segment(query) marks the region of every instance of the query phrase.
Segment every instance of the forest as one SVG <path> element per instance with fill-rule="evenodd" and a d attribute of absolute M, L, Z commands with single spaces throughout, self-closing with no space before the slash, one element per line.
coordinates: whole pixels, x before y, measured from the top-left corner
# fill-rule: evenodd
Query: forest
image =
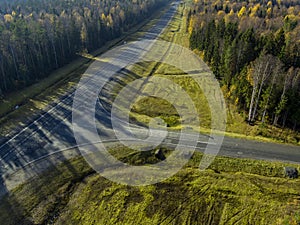
<path fill-rule="evenodd" d="M 66 0 L 15 0 L 11 1 L 1 0 L 0 5 L 0 97 L 10 92 L 19 90 L 34 83 L 50 74 L 54 70 L 70 62 L 78 57 L 78 53 L 92 51 L 104 45 L 108 41 L 120 36 L 124 32 L 143 20 L 160 7 L 169 2 L 164 0 Z"/>
<path fill-rule="evenodd" d="M 189 13 L 188 30 L 190 34 L 190 47 L 202 57 L 220 81 L 227 100 L 231 104 L 235 104 L 240 112 L 244 113 L 246 121 L 252 125 L 257 122 L 264 124 L 271 124 L 282 127 L 288 127 L 295 130 L 299 130 L 300 120 L 300 4 L 298 0 L 274 0 L 270 1 L 258 0 L 241 1 L 233 0 L 228 1 L 218 0 L 194 0 L 193 5 Z"/>

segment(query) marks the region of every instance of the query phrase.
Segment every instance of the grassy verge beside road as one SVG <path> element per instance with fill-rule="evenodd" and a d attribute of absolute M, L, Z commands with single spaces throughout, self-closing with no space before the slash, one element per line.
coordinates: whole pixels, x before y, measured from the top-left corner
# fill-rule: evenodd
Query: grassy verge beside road
<path fill-rule="evenodd" d="M 192 78 L 185 76 L 183 72 L 178 69 L 166 64 L 157 63 L 151 62 L 153 63 L 144 63 L 136 66 L 131 70 L 141 77 L 158 76 L 167 78 L 179 85 L 186 91 L 193 100 L 198 112 L 201 128 L 195 126 L 194 129 L 198 131 L 206 133 L 210 132 L 210 121 L 211 119 L 209 106 L 201 89 Z M 249 125 L 245 120 L 245 115 L 238 111 L 235 105 L 227 101 L 227 125 L 225 135 L 238 138 L 243 138 L 268 142 L 286 143 L 298 145 L 300 144 L 300 133 L 296 131 L 291 130 L 264 124 L 259 124 L 255 126 Z M 171 113 L 168 118 L 168 112 L 172 111 L 171 107 L 167 108 L 165 104 L 161 104 L 156 98 L 137 98 L 132 111 L 131 115 L 134 120 L 147 124 L 150 120 L 151 117 L 155 117 L 159 113 L 163 119 L 171 122 L 174 129 L 180 129 L 178 118 L 174 118 L 174 113 Z M 165 31 L 160 37 L 163 40 L 171 42 L 189 48 L 189 35 L 187 31 L 187 21 L 186 19 L 187 9 L 184 5 L 180 5 L 177 13 Z M 151 89 L 151 78 L 149 82 L 144 84 L 141 91 L 141 96 Z M 152 113 L 153 110 L 145 111 L 151 107 L 156 109 L 157 113 Z M 118 87 L 115 91 L 119 90 L 123 87 Z"/>
<path fill-rule="evenodd" d="M 233 159 L 225 157 L 217 157 L 207 171 L 199 171 L 198 167 L 202 154 L 195 153 L 188 165 L 174 176 L 160 183 L 142 187 L 132 187 L 114 183 L 102 177 L 90 168 L 83 158 L 77 158 L 52 168 L 35 178 L 25 183 L 12 191 L 11 195 L 4 198 L 0 203 L 0 221 L 5 221 L 6 225 L 15 224 L 109 224 L 236 224 L 297 224 L 300 220 L 300 198 L 300 179 L 291 180 L 284 177 L 283 166 L 292 165 L 286 164 L 244 159 Z M 157 161 L 153 152 L 133 152 L 121 146 L 110 150 L 113 156 L 129 164 L 140 165 L 151 164 Z"/>

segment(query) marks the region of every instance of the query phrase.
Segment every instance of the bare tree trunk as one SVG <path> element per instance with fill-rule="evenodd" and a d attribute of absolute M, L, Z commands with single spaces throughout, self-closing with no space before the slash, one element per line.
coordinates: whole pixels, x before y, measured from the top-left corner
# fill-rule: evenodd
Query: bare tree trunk
<path fill-rule="evenodd" d="M 52 38 L 51 42 L 54 53 L 55 61 L 56 68 L 58 68 L 58 63 L 57 54 L 54 41 Z"/>
<path fill-rule="evenodd" d="M 266 105 L 263 112 L 262 117 L 262 121 L 261 119 L 262 123 L 265 123 L 265 119 L 267 108 L 267 103 Z"/>
<path fill-rule="evenodd" d="M 35 78 L 36 79 L 37 79 L 37 75 L 38 77 L 36 62 L 35 63 L 34 58 L 31 50 L 29 49 L 28 48 L 28 52 L 30 59 L 34 72 L 34 74 L 33 74 Z M 33 50 L 35 51 L 34 47 Z"/>
<path fill-rule="evenodd" d="M 2 78 L 4 89 L 5 90 L 7 90 L 7 83 L 5 73 L 3 64 L 3 60 L 1 56 L 2 61 L 1 59 L 1 70 L 2 76 L 3 80 Z"/>
<path fill-rule="evenodd" d="M 276 125 L 278 124 L 279 116 L 280 115 L 275 115 L 273 123 L 273 125 L 277 126 Z"/>
<path fill-rule="evenodd" d="M 277 125 L 278 123 L 279 118 L 280 114 L 280 112 L 275 112 L 275 116 L 274 120 L 273 125 Z M 283 100 L 284 100 L 286 88 L 285 85 L 280 99 L 279 103 L 280 105 Z"/>
<path fill-rule="evenodd" d="M 265 104 L 264 110 L 262 116 L 262 123 L 266 122 L 265 121 L 265 118 L 267 111 L 270 99 L 273 92 L 273 89 L 276 81 L 278 77 L 282 70 L 283 65 L 278 59 L 277 65 L 275 69 L 275 72 L 273 74 L 273 78 L 271 84 L 270 91 L 269 91 L 267 100 Z"/>
<path fill-rule="evenodd" d="M 15 54 L 13 49 L 11 45 L 9 45 L 13 58 L 14 66 L 16 73 L 18 79 L 20 79 L 18 68 L 17 66 Z"/>
<path fill-rule="evenodd" d="M 251 98 L 251 99 L 249 110 L 248 121 L 250 124 L 252 121 L 252 116 L 254 103 L 256 94 L 257 94 L 257 90 L 259 83 L 259 74 L 261 73 L 254 73 L 254 77 L 253 78 L 254 82 L 253 87 Z M 259 65 L 258 71 L 262 70 L 261 69 L 261 65 Z"/>
<path fill-rule="evenodd" d="M 279 103 L 275 113 L 275 118 L 273 124 L 273 125 L 277 125 L 279 117 L 279 116 L 284 109 L 285 105 L 285 97 L 286 91 L 290 88 L 292 80 L 294 73 L 294 69 L 295 68 L 291 67 L 285 77 L 284 86 L 283 84 L 283 89 Z M 286 119 L 287 118 L 283 119 L 286 120 Z"/>
<path fill-rule="evenodd" d="M 269 70 L 269 66 L 270 62 L 268 61 L 267 60 L 267 64 L 265 66 L 263 74 L 261 80 L 260 86 L 256 100 L 255 106 L 253 111 L 251 121 L 254 121 L 258 105 L 260 97 L 262 90 L 262 89 L 270 71 L 267 70 Z M 270 59 L 266 59 L 268 60 Z"/>
<path fill-rule="evenodd" d="M 251 122 L 252 114 L 253 107 L 254 103 L 255 96 L 257 91 L 257 87 L 253 87 L 253 89 L 251 99 L 250 105 L 249 109 L 248 122 Z"/>
<path fill-rule="evenodd" d="M 46 57 L 48 65 L 51 65 L 52 66 L 50 57 L 49 52 L 49 48 L 48 50 L 47 46 L 44 47 L 45 51 L 47 57 Z M 43 61 L 43 63 L 44 63 L 44 62 Z"/>
<path fill-rule="evenodd" d="M 251 121 L 254 121 L 258 105 L 259 100 L 261 93 L 263 85 L 263 83 L 261 83 L 257 97 L 255 103 L 255 105 L 252 116 Z"/>
<path fill-rule="evenodd" d="M 70 39 L 68 31 L 66 37 L 67 37 L 68 51 L 70 55 L 71 53 L 71 48 Z"/>

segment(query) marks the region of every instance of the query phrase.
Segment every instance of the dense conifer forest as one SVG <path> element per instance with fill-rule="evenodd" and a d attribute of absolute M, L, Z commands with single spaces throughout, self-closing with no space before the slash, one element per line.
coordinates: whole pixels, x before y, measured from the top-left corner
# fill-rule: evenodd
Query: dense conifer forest
<path fill-rule="evenodd" d="M 54 70 L 72 61 L 81 52 L 89 52 L 103 46 L 108 41 L 119 36 L 133 26 L 142 21 L 151 14 L 154 10 L 168 2 L 164 0 L 52 0 L 1 0 L 0 6 L 0 97 L 11 91 L 16 91 L 37 81 L 46 76 Z"/>
<path fill-rule="evenodd" d="M 242 1 L 232 0 L 228 1 L 218 0 L 195 0 L 189 15 L 190 46 L 203 57 L 204 61 L 209 64 L 216 76 L 220 80 L 228 101 L 236 105 L 240 111 L 245 113 L 246 120 L 251 124 L 258 121 L 299 130 L 300 120 L 300 3 L 296 0 L 276 0 L 268 1 L 258 0 Z"/>

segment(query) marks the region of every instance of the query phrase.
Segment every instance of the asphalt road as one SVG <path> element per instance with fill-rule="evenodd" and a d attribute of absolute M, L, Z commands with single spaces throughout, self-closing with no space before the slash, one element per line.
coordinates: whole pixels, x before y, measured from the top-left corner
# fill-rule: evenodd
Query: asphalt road
<path fill-rule="evenodd" d="M 6 179 L 7 175 L 39 159 L 55 154 L 61 154 L 61 161 L 67 156 L 62 154 L 62 150 L 71 148 L 77 145 L 73 132 L 72 117 L 72 112 L 73 100 L 75 89 L 64 96 L 47 111 L 43 113 L 36 119 L 14 136 L 9 138 L 1 136 L 0 140 L 4 140 L 0 146 L 0 186 L 0 192 L 5 193 L 6 189 L 4 180 Z M 286 161 L 300 163 L 300 147 L 294 146 L 259 142 L 225 137 L 219 154 L 232 157 L 240 157 L 278 161 Z M 97 105 L 95 113 L 95 118 L 97 131 L 102 140 L 106 141 L 118 139 L 113 129 L 108 98 L 109 98 L 109 87 L 119 80 L 111 79 L 111 84 L 104 85 L 107 90 L 102 91 L 101 101 Z M 173 16 L 176 11 L 176 7 L 172 6 L 144 36 L 141 40 L 154 40 L 161 34 Z M 152 46 L 142 46 L 140 52 L 136 49 L 126 52 L 129 53 L 119 57 L 126 57 L 140 57 Z M 164 144 L 176 145 L 180 134 L 175 132 L 169 132 L 164 139 Z M 205 149 L 207 143 L 214 141 L 208 136 L 204 135 L 200 135 L 197 144 L 197 150 L 202 151 Z M 144 129 L 138 126 L 133 125 L 132 129 L 143 135 Z M 190 135 L 185 142 L 187 146 L 189 142 L 194 141 L 195 135 L 192 131 Z M 96 142 L 99 138 L 95 139 L 91 138 L 90 142 Z M 160 129 L 156 132 L 160 135 Z"/>

